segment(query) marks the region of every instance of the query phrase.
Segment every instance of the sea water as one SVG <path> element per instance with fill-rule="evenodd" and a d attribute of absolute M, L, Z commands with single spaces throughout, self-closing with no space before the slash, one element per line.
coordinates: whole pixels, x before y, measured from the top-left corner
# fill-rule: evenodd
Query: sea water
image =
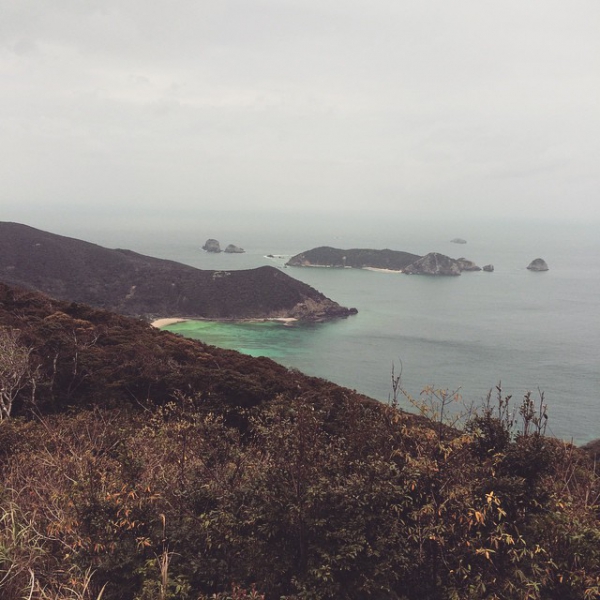
<path fill-rule="evenodd" d="M 314 376 L 322 377 L 385 402 L 391 397 L 391 371 L 402 375 L 402 388 L 416 399 L 426 386 L 460 392 L 466 406 L 479 404 L 500 381 L 504 395 L 512 394 L 516 406 L 528 390 L 537 400 L 543 392 L 549 415 L 548 432 L 579 444 L 600 437 L 600 241 L 595 226 L 543 223 L 413 224 L 409 226 L 356 219 L 351 226 L 334 221 L 310 226 L 304 223 L 273 219 L 273 223 L 223 226 L 217 231 L 208 223 L 193 230 L 183 227 L 177 235 L 142 232 L 128 238 L 128 248 L 158 257 L 172 259 L 205 269 L 244 269 L 269 264 L 310 285 L 345 306 L 358 308 L 358 314 L 345 319 L 315 324 L 185 322 L 169 326 L 168 330 L 215 345 L 269 358 Z M 388 248 L 422 254 L 433 251 L 473 260 L 480 265 L 494 263 L 494 272 L 463 273 L 460 277 L 429 277 L 350 269 L 285 267 L 288 256 L 322 244 L 343 248 Z M 207 237 L 219 237 L 223 247 L 230 242 L 245 247 L 246 254 L 208 254 L 200 249 Z M 538 256 L 547 260 L 550 270 L 542 273 L 527 271 L 527 264 Z M 449 241 L 458 236 L 468 240 L 461 246 Z M 97 240 L 112 247 L 110 238 Z M 412 408 L 402 396 L 405 409 Z"/>

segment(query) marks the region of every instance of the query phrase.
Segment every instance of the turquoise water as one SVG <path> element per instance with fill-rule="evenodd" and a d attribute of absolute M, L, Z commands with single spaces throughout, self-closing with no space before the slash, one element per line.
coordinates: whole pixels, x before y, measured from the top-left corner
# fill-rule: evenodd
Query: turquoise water
<path fill-rule="evenodd" d="M 458 278 L 432 278 L 359 270 L 288 268 L 284 272 L 309 284 L 344 305 L 358 307 L 358 316 L 322 324 L 287 326 L 276 322 L 242 323 L 189 322 L 172 325 L 167 329 L 217 346 L 268 357 L 312 375 L 325 378 L 383 401 L 389 399 L 391 366 L 402 367 L 403 386 L 415 396 L 426 386 L 460 390 L 466 403 L 479 403 L 500 380 L 505 391 L 519 400 L 526 391 L 543 391 L 549 407 L 550 427 L 554 435 L 581 443 L 600 437 L 600 238 L 595 227 L 531 224 L 505 226 L 476 224 L 450 230 L 445 226 L 401 229 L 398 225 L 372 224 L 363 231 L 358 223 L 354 229 L 296 228 L 286 236 L 263 229 L 254 236 L 260 243 L 222 235 L 223 242 L 245 246 L 245 255 L 208 255 L 199 249 L 212 230 L 194 241 L 182 234 L 175 239 L 156 236 L 139 241 L 135 250 L 209 269 L 252 268 L 266 263 L 284 269 L 285 258 L 267 259 L 266 254 L 289 255 L 317 246 L 393 248 L 422 254 L 435 250 L 454 257 L 465 256 L 479 264 L 494 263 L 495 273 L 464 273 Z M 549 262 L 549 272 L 531 273 L 524 267 L 539 256 Z M 455 237 L 465 237 L 469 244 L 459 246 L 448 242 Z"/>
<path fill-rule="evenodd" d="M 307 346 L 307 329 L 311 326 L 285 325 L 279 322 L 234 323 L 224 322 L 195 321 L 189 321 L 168 325 L 165 329 L 193 339 L 197 339 L 219 347 L 236 350 L 252 356 L 264 356 L 283 363 L 294 360 Z"/>

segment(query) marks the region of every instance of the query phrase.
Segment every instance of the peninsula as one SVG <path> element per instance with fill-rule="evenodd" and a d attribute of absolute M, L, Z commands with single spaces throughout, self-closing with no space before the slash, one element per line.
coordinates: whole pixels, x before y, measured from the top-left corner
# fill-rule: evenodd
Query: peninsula
<path fill-rule="evenodd" d="M 253 269 L 224 271 L 202 270 L 176 262 L 146 256 L 129 250 L 109 249 L 87 242 L 46 232 L 16 223 L 0 222 L 0 281 L 44 293 L 56 299 L 85 303 L 95 307 L 108 309 L 121 314 L 152 319 L 179 317 L 215 319 L 290 318 L 307 321 L 319 321 L 356 314 L 356 310 L 343 307 L 308 285 L 294 279 L 279 269 L 268 266 Z"/>

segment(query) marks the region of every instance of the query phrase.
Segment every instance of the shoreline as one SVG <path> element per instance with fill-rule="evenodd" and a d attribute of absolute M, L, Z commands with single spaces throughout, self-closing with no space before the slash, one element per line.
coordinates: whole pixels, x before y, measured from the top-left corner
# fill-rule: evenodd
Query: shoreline
<path fill-rule="evenodd" d="M 152 326 L 159 329 L 173 324 L 191 321 L 199 321 L 221 323 L 245 323 L 268 322 L 279 322 L 288 325 L 292 323 L 298 322 L 298 318 L 292 317 L 271 317 L 257 318 L 243 318 L 237 319 L 233 318 L 221 319 L 212 319 L 199 317 L 189 318 L 174 318 L 160 318 L 150 323 Z"/>
<path fill-rule="evenodd" d="M 373 267 L 360 267 L 364 270 L 367 270 L 376 272 L 393 273 L 403 273 L 403 271 L 399 269 L 398 270 L 392 269 L 381 268 Z"/>
<path fill-rule="evenodd" d="M 161 328 L 173 324 L 187 321 L 190 319 L 182 318 L 176 318 L 162 318 L 155 320 L 150 323 L 153 327 L 157 328 Z"/>
<path fill-rule="evenodd" d="M 368 266 L 356 267 L 351 266 L 347 265 L 332 265 L 310 264 L 303 264 L 301 265 L 288 265 L 292 267 L 309 268 L 341 269 L 366 270 L 375 272 L 392 273 L 403 273 L 403 270 L 399 269 L 392 269 L 373 267 Z"/>

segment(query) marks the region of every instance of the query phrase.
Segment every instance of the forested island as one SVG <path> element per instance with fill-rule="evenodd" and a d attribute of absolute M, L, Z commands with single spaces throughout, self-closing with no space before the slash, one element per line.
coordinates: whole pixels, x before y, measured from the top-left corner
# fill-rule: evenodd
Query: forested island
<path fill-rule="evenodd" d="M 0 281 L 43 292 L 58 299 L 81 302 L 129 315 L 147 318 L 174 317 L 217 319 L 290 318 L 308 321 L 318 321 L 347 316 L 358 312 L 341 306 L 313 288 L 289 276 L 280 270 L 269 266 L 246 270 L 215 271 L 203 270 L 172 261 L 145 256 L 129 250 L 105 248 L 95 244 L 46 232 L 16 223 L 0 222 Z"/>
<path fill-rule="evenodd" d="M 203 600 L 393 598 L 407 600 L 459 598 L 595 599 L 600 592 L 600 482 L 592 454 L 545 435 L 548 413 L 542 398 L 526 395 L 519 403 L 497 390 L 458 427 L 443 418 L 453 394 L 431 388 L 413 402 L 424 416 L 412 415 L 400 409 L 401 380 L 392 373 L 390 400 L 387 405 L 264 359 L 223 350 L 155 329 L 143 321 L 78 303 L 57 301 L 39 293 L 0 284 L 0 596 L 5 600 L 27 598 L 129 600 L 168 598 Z"/>
<path fill-rule="evenodd" d="M 286 264 L 290 266 L 308 266 L 364 268 L 374 268 L 399 271 L 422 257 L 410 253 L 386 249 L 382 250 L 364 249 L 339 249 L 326 246 L 321 246 L 296 255 L 289 260 Z"/>

